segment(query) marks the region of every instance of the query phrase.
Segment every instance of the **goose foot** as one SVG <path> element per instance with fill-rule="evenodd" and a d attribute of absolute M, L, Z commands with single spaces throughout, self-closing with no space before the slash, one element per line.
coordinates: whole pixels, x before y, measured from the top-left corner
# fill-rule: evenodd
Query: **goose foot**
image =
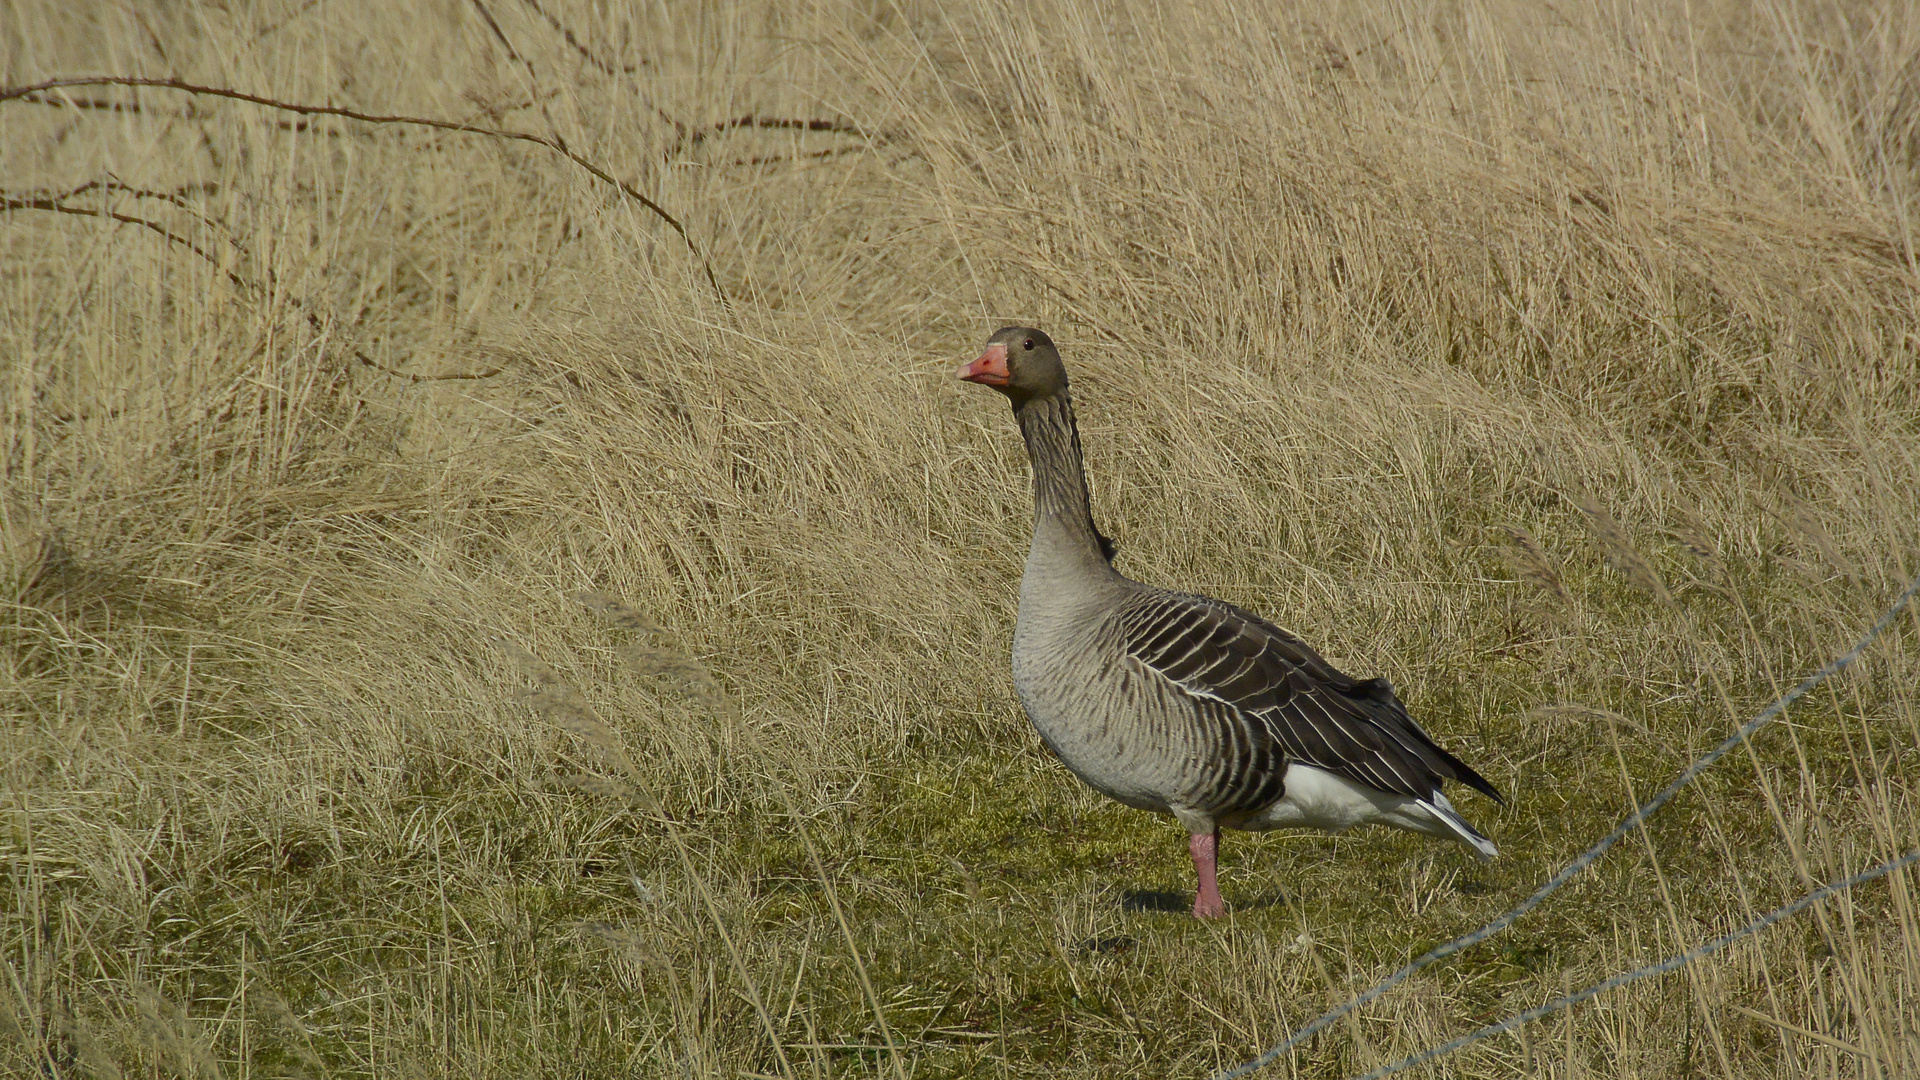
<path fill-rule="evenodd" d="M 1217 858 L 1219 833 L 1216 829 L 1208 833 L 1193 834 L 1190 839 L 1190 850 L 1196 870 L 1198 888 L 1192 914 L 1197 918 L 1210 919 L 1225 916 L 1226 908 L 1217 886 Z"/>

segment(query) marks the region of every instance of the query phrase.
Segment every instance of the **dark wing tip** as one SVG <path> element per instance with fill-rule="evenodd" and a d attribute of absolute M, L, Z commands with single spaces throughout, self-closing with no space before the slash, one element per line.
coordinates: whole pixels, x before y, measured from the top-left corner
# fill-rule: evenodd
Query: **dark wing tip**
<path fill-rule="evenodd" d="M 1491 798 L 1500 806 L 1505 807 L 1508 802 L 1496 787 L 1474 770 L 1446 751 L 1442 750 L 1442 754 L 1454 770 L 1454 779 L 1466 784 Z"/>
<path fill-rule="evenodd" d="M 1502 807 L 1507 805 L 1505 798 L 1493 784 L 1455 756 L 1428 739 L 1428 743 L 1439 753 L 1442 759 L 1451 769 L 1453 779 L 1466 784 L 1491 798 Z M 1383 678 L 1374 678 L 1358 684 L 1358 689 L 1374 701 L 1395 707 L 1404 713 L 1404 707 L 1397 698 L 1389 681 Z"/>

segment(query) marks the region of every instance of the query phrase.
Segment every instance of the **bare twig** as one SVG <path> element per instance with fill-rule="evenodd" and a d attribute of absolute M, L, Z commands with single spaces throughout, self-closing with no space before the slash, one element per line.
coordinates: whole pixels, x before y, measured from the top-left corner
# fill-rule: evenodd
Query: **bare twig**
<path fill-rule="evenodd" d="M 522 0 L 592 66 L 609 76 L 632 75 L 639 69 L 636 65 L 616 65 L 597 56 L 581 43 L 564 23 L 545 9 L 537 0 Z M 687 125 L 650 100 L 647 105 L 655 115 L 674 130 L 678 139 L 685 140 L 690 130 Z M 639 63 L 643 66 L 647 62 L 643 59 Z"/>
<path fill-rule="evenodd" d="M 64 192 L 11 195 L 0 190 L 0 213 L 22 210 L 35 210 L 79 216 L 104 217 L 121 223 L 141 226 L 172 243 L 183 246 L 227 276 L 232 283 L 243 292 L 258 297 L 262 291 L 258 285 L 220 263 L 211 253 L 154 221 L 101 208 L 68 205 L 65 200 L 95 190 L 106 192 L 118 191 L 175 202 L 184 208 L 186 204 L 178 194 L 135 189 L 114 180 L 90 182 Z M 358 349 L 349 347 L 352 356 L 364 365 L 413 383 L 438 381 L 487 379 L 500 374 L 503 368 L 495 367 L 479 372 L 424 375 L 402 372 L 375 361 Z M 306 301 L 296 296 L 288 296 L 290 303 L 301 311 L 314 334 L 325 337 L 327 326 Z M 195 212 L 195 216 L 211 227 L 227 233 L 232 232 L 224 223 Z M 227 242 L 244 255 L 245 247 L 228 235 Z"/>
<path fill-rule="evenodd" d="M 191 83 L 181 79 L 128 76 L 64 76 L 28 85 L 0 88 L 0 102 L 19 99 L 57 89 L 90 86 L 118 86 L 169 89 L 192 94 L 240 101 L 301 115 L 330 116 L 364 123 L 406 125 L 529 143 L 558 154 L 647 209 L 676 232 L 700 264 L 707 281 L 724 306 L 731 306 L 706 256 L 677 217 L 629 183 L 613 176 L 605 169 L 553 139 L 530 133 L 425 117 L 369 113 L 348 108 L 285 101 L 226 88 Z"/>
<path fill-rule="evenodd" d="M 21 199 L 45 198 L 61 203 L 91 191 L 117 192 L 137 198 L 156 199 L 170 203 L 191 215 L 204 224 L 225 234 L 227 242 L 244 253 L 245 247 L 232 237 L 232 231 L 224 222 L 201 213 L 188 199 L 189 194 L 212 194 L 218 190 L 218 185 L 210 182 L 183 185 L 170 191 L 162 191 L 132 187 L 109 175 L 105 181 L 95 180 L 57 194 L 41 192 L 19 193 L 9 196 L 0 191 L 0 196 Z"/>
<path fill-rule="evenodd" d="M 748 167 L 811 160 L 819 160 L 842 156 L 869 148 L 857 145 L 848 145 L 800 154 L 786 155 L 767 155 L 736 159 L 727 163 L 731 167 Z"/>
<path fill-rule="evenodd" d="M 531 78 L 534 74 L 528 60 L 521 56 L 505 35 L 500 26 L 482 0 L 470 0 L 470 2 L 488 26 L 492 34 L 506 51 L 509 59 L 524 66 Z"/>
<path fill-rule="evenodd" d="M 184 247 L 227 276 L 232 283 L 246 291 L 254 291 L 255 286 L 237 273 L 223 266 L 217 258 L 190 240 L 171 231 L 154 221 L 100 208 L 92 208 L 66 205 L 62 199 L 97 186 L 89 184 L 66 196 L 10 196 L 0 193 L 0 213 L 22 210 L 35 210 L 79 216 L 103 217 L 125 224 L 136 225 L 151 231 L 170 242 Z"/>
<path fill-rule="evenodd" d="M 432 375 L 423 375 L 403 372 L 374 361 L 358 350 L 354 350 L 352 355 L 364 365 L 373 368 L 391 376 L 417 383 L 436 381 L 481 380 L 493 377 L 501 373 L 504 369 L 500 367 L 493 367 L 479 372 L 467 373 L 461 372 Z"/>
<path fill-rule="evenodd" d="M 680 137 L 667 152 L 666 157 L 671 159 L 689 151 L 711 138 L 740 129 L 787 130 L 850 135 L 866 140 L 869 145 L 881 145 L 888 141 L 884 135 L 868 131 L 850 122 L 830 119 L 769 117 L 747 114 L 702 127 L 689 128 L 671 119 Z M 769 158 L 738 161 L 732 164 L 757 164 Z M 830 156 L 823 153 L 815 156 Z"/>
<path fill-rule="evenodd" d="M 707 127 L 694 129 L 686 135 L 689 146 L 698 144 L 708 138 L 741 128 L 792 130 L 846 134 L 878 142 L 880 137 L 852 123 L 838 120 L 765 117 L 749 114 L 718 122 Z"/>
<path fill-rule="evenodd" d="M 415 384 L 438 381 L 481 380 L 494 377 L 505 369 L 497 366 L 480 372 L 468 373 L 459 372 L 433 375 L 425 375 L 403 372 L 374 360 L 359 349 L 348 345 L 347 349 L 358 362 L 392 377 L 403 379 Z M 300 310 L 310 328 L 317 337 L 328 337 L 328 326 L 307 302 L 298 297 L 290 297 L 292 304 Z"/>
<path fill-rule="evenodd" d="M 493 36 L 505 50 L 509 59 L 519 64 L 527 74 L 529 94 L 546 122 L 553 142 L 563 152 L 572 153 L 539 92 L 537 74 L 531 62 L 514 47 L 483 0 L 469 0 L 489 28 Z"/>
<path fill-rule="evenodd" d="M 188 120 L 202 118 L 190 108 L 180 112 L 162 112 L 146 108 L 135 102 L 115 102 L 102 99 L 74 98 L 66 96 L 52 97 L 41 95 L 28 95 L 20 99 L 24 103 L 92 111 L 106 111 L 140 115 L 156 115 Z M 302 132 L 318 130 L 323 134 L 338 136 L 339 132 L 321 129 L 306 120 L 278 120 L 275 125 L 279 130 Z"/>
<path fill-rule="evenodd" d="M 608 76 L 634 73 L 637 69 L 635 65 L 617 66 L 601 58 L 577 40 L 573 32 L 559 19 L 550 13 L 536 0 L 522 0 L 525 4 L 543 19 L 555 31 L 561 34 L 566 43 L 589 64 Z"/>
<path fill-rule="evenodd" d="M 35 94 L 26 96 L 21 99 L 25 102 L 53 107 L 141 114 L 147 112 L 137 103 L 127 103 L 91 98 L 74 98 L 69 96 L 49 97 Z M 182 118 L 191 118 L 190 112 Z"/>
<path fill-rule="evenodd" d="M 263 29 L 257 33 L 254 40 L 258 42 L 276 33 L 287 26 L 302 18 L 318 4 L 320 0 L 309 0 L 297 10 L 287 15 L 278 22 Z"/>

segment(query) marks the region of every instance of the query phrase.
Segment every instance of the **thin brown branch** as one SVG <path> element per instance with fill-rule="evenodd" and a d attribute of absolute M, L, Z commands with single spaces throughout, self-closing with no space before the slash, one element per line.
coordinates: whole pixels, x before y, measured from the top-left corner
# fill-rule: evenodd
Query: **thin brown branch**
<path fill-rule="evenodd" d="M 354 358 L 362 364 L 392 377 L 403 379 L 416 384 L 425 382 L 486 379 L 500 374 L 505 368 L 497 367 L 474 373 L 450 373 L 434 375 L 423 375 L 403 372 L 374 360 L 359 349 L 348 346 L 348 350 Z M 328 324 L 304 301 L 296 297 L 291 297 L 294 306 L 299 308 L 311 330 L 318 336 L 324 338 L 329 336 Z"/>
<path fill-rule="evenodd" d="M 317 6 L 320 0 L 309 0 L 305 4 L 276 23 L 269 26 L 257 33 L 254 39 L 256 43 L 263 40 L 296 21 L 302 18 L 310 11 Z"/>
<path fill-rule="evenodd" d="M 117 181 L 110 181 L 106 190 L 120 192 L 136 198 L 152 199 L 166 202 L 177 207 L 209 227 L 224 233 L 228 243 L 244 252 L 245 246 L 232 236 L 230 228 L 223 221 L 200 212 L 188 199 L 185 193 L 203 191 L 210 194 L 217 190 L 218 184 L 189 185 L 175 192 L 159 191 L 132 187 Z"/>
<path fill-rule="evenodd" d="M 539 92 L 538 78 L 532 63 L 515 48 L 483 0 L 469 0 L 472 5 L 486 23 L 495 38 L 506 51 L 509 58 L 519 64 L 525 70 L 528 80 L 528 91 L 546 121 L 552 141 L 563 152 L 572 153 Z"/>
<path fill-rule="evenodd" d="M 568 45 L 589 64 L 608 76 L 634 73 L 638 68 L 632 65 L 617 66 L 601 58 L 578 40 L 572 31 L 559 19 L 550 13 L 536 0 L 522 0 L 553 29 L 560 34 Z"/>
<path fill-rule="evenodd" d="M 726 164 L 732 167 L 747 167 L 832 158 L 869 149 L 863 145 L 846 145 L 802 154 L 782 155 L 767 155 L 736 159 Z"/>
<path fill-rule="evenodd" d="M 0 193 L 0 213 L 22 210 L 35 210 L 79 216 L 103 217 L 122 223 L 140 226 L 162 237 L 171 243 L 181 245 L 226 275 L 238 287 L 251 293 L 256 287 L 235 272 L 225 267 L 211 254 L 190 240 L 172 232 L 154 221 L 99 208 L 68 206 L 57 197 L 35 196 L 8 196 Z M 75 194 L 95 186 L 87 185 L 75 190 Z"/>
<path fill-rule="evenodd" d="M 490 378 L 500 374 L 505 368 L 493 367 L 480 372 L 466 373 L 451 373 L 432 375 L 423 375 L 403 372 L 379 363 L 366 356 L 363 352 L 356 349 L 352 354 L 364 365 L 373 368 L 391 376 L 417 383 L 436 381 L 469 380 L 480 380 Z"/>
<path fill-rule="evenodd" d="M 225 234 L 224 240 L 243 253 L 246 247 L 232 236 L 232 229 L 224 222 L 200 212 L 188 199 L 189 194 L 210 194 L 218 190 L 218 184 L 206 182 L 184 185 L 171 191 L 162 191 L 132 187 L 110 175 L 106 181 L 94 180 L 58 194 L 40 192 L 15 194 L 10 198 L 47 199 L 63 203 L 67 200 L 92 191 L 127 194 L 132 197 L 154 199 L 171 203 L 209 227 Z"/>
<path fill-rule="evenodd" d="M 792 130 L 846 134 L 874 141 L 884 141 L 878 136 L 850 122 L 817 118 L 787 118 L 765 117 L 749 114 L 718 122 L 705 128 L 695 129 L 687 137 L 688 145 L 696 145 L 708 138 L 741 128 Z"/>
<path fill-rule="evenodd" d="M 509 59 L 526 67 L 531 79 L 533 73 L 531 67 L 506 37 L 500 26 L 482 0 L 469 0 L 472 5 L 487 24 L 492 34 L 505 50 Z"/>
<path fill-rule="evenodd" d="M 102 99 L 62 97 L 49 97 L 33 95 L 22 98 L 28 103 L 60 108 L 67 108 L 140 114 L 147 112 L 137 103 L 114 102 Z M 191 112 L 182 116 L 182 118 L 191 118 Z"/>
<path fill-rule="evenodd" d="M 608 76 L 631 75 L 639 69 L 634 65 L 617 66 L 595 55 L 577 39 L 570 29 L 536 0 L 522 0 L 536 13 L 590 64 Z M 656 116 L 673 128 L 678 138 L 684 140 L 689 132 L 689 127 L 656 104 L 649 102 L 649 107 Z"/>
<path fill-rule="evenodd" d="M 147 109 L 135 102 L 115 102 L 102 99 L 74 98 L 66 96 L 52 97 L 41 95 L 29 95 L 19 99 L 24 103 L 92 111 L 107 111 L 139 115 L 155 115 L 178 119 L 189 120 L 203 118 L 191 108 L 178 112 Z M 339 136 L 340 132 L 320 128 L 316 125 L 304 120 L 280 120 L 275 123 L 279 130 L 298 132 L 317 131 L 332 136 Z"/>
<path fill-rule="evenodd" d="M 260 288 L 237 273 L 223 266 L 205 249 L 153 221 L 108 210 L 66 205 L 63 200 L 94 190 L 118 190 L 164 198 L 165 193 L 139 191 L 114 182 L 94 181 L 63 193 L 48 195 L 11 195 L 0 191 L 0 213 L 22 210 L 34 210 L 78 216 L 102 217 L 121 223 L 140 226 L 188 250 L 225 274 L 233 284 L 244 292 L 257 296 Z M 375 361 L 357 348 L 349 348 L 352 356 L 364 365 L 413 383 L 437 381 L 488 379 L 505 370 L 497 366 L 480 372 L 425 375 L 402 372 Z M 315 333 L 324 337 L 327 333 L 326 325 L 306 302 L 297 297 L 288 297 Z"/>
<path fill-rule="evenodd" d="M 283 101 L 227 88 L 190 83 L 182 79 L 126 76 L 65 76 L 27 85 L 0 88 L 0 103 L 67 87 L 115 86 L 169 89 L 192 94 L 240 101 L 301 115 L 328 116 L 365 123 L 413 126 L 535 144 L 565 158 L 594 177 L 638 203 L 674 230 L 699 262 L 705 277 L 724 306 L 731 307 L 729 298 L 719 284 L 708 259 L 678 218 L 626 181 L 618 179 L 602 167 L 552 139 L 530 133 L 424 117 L 370 113 L 342 107 Z"/>
<path fill-rule="evenodd" d="M 688 128 L 675 121 L 671 121 L 681 134 L 666 155 L 669 160 L 696 147 L 706 140 L 738 129 L 785 130 L 841 134 L 862 138 L 872 145 L 880 145 L 888 141 L 884 135 L 870 132 L 850 122 L 829 119 L 765 117 L 747 114 L 700 128 Z"/>
<path fill-rule="evenodd" d="M 529 80 L 529 92 L 538 100 L 537 77 L 531 64 L 513 45 L 483 0 L 468 0 L 487 25 L 492 35 L 505 51 L 508 59 L 520 65 L 527 73 Z"/>

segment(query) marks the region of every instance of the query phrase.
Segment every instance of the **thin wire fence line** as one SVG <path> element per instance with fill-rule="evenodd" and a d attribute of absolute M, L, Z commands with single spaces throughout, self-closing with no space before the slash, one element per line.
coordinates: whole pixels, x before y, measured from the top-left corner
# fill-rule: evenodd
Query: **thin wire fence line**
<path fill-rule="evenodd" d="M 1789 706 L 1830 677 L 1849 667 L 1887 628 L 1920 590 L 1920 576 L 1915 576 L 1884 613 L 1847 651 L 1837 656 L 1780 697 L 1693 764 L 1606 835 L 1562 869 L 1526 899 L 1478 929 L 1443 944 L 1418 957 L 1367 990 L 1309 1022 L 1279 1044 L 1254 1059 L 1214 1075 L 1211 1080 L 1236 1080 L 1259 1070 L 1356 1009 L 1376 999 L 1427 966 L 1499 934 L 1579 874 L 1723 756 L 1786 711 Z"/>
<path fill-rule="evenodd" d="M 1432 1060 L 1641 979 L 1677 970 L 1733 943 L 1756 934 L 1770 926 L 1832 896 L 1920 862 L 1920 849 L 1824 886 L 1747 924 L 1743 927 L 1651 965 L 1615 975 L 1582 990 L 1523 1011 L 1460 1037 L 1368 1072 L 1354 1080 L 1376 1080 Z"/>

